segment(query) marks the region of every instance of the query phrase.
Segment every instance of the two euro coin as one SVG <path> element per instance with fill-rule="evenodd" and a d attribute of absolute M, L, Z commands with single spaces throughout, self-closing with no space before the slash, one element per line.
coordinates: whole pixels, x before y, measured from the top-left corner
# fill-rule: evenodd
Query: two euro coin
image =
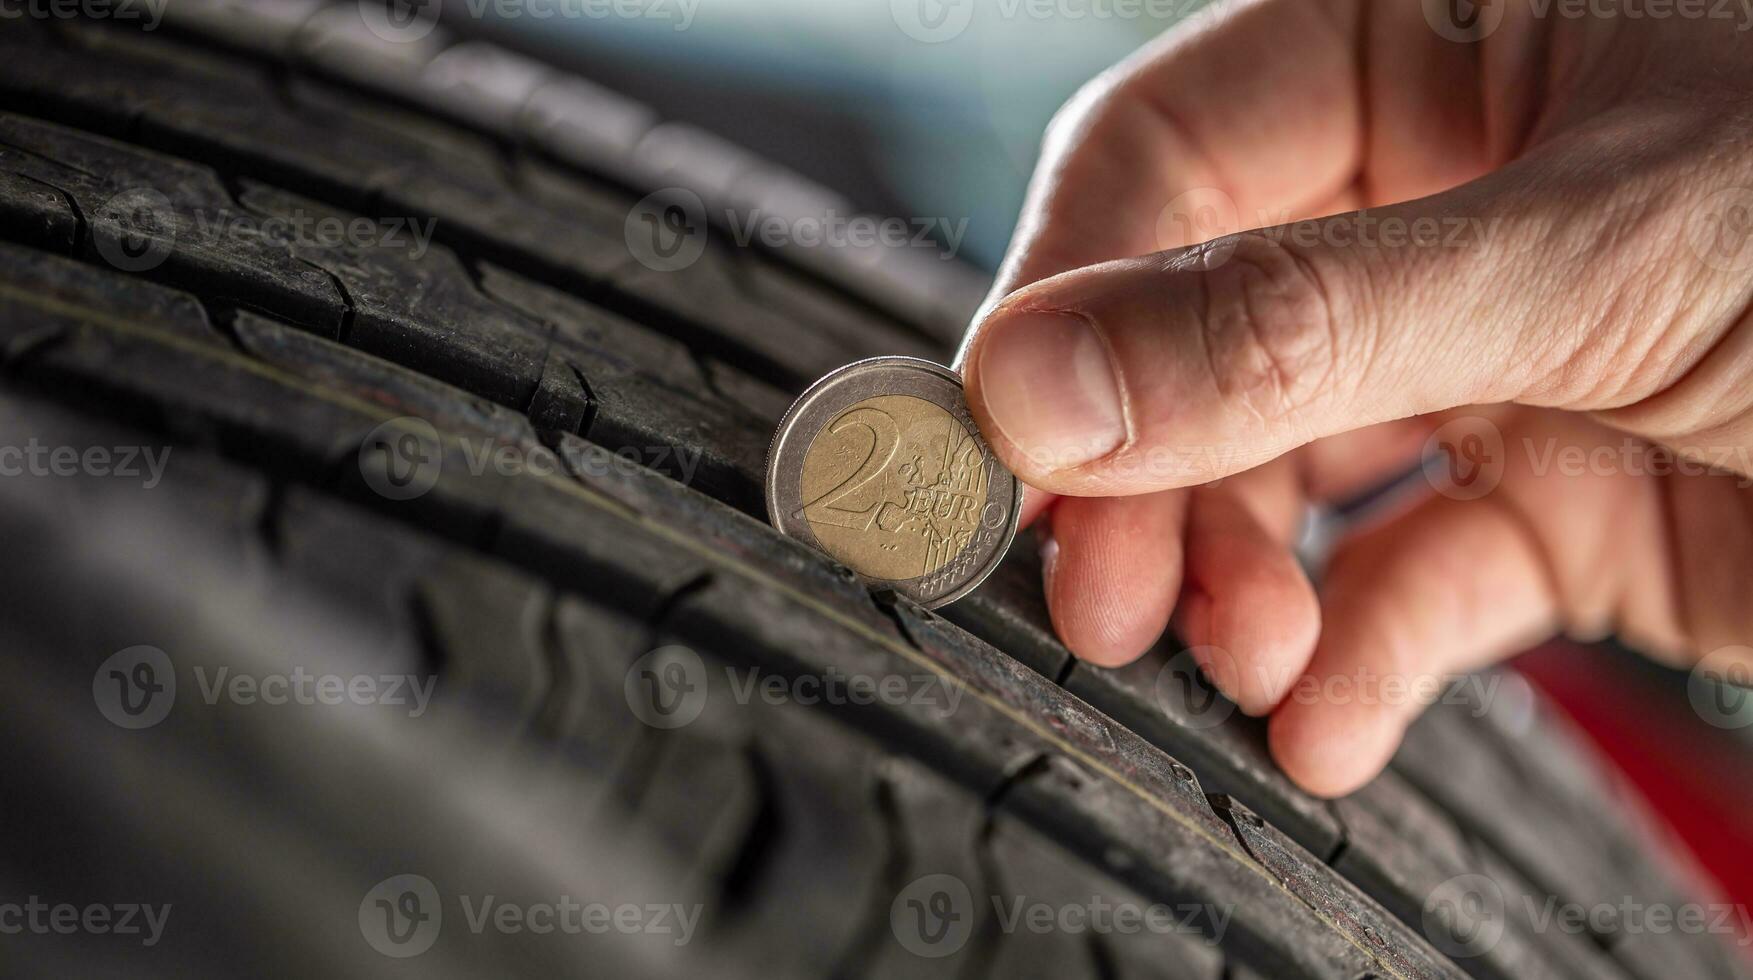
<path fill-rule="evenodd" d="M 815 546 L 851 569 L 872 587 L 889 589 L 932 609 L 969 594 L 999 564 L 1017 531 L 1023 486 L 993 454 L 969 413 L 959 376 L 940 365 L 910 357 L 881 357 L 853 363 L 826 376 L 806 391 L 786 413 L 769 451 L 766 494 L 772 524 L 788 536 Z"/>

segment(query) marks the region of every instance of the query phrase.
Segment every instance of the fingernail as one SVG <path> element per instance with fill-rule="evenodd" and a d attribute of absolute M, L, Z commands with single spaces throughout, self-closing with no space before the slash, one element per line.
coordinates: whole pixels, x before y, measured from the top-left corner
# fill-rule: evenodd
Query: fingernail
<path fill-rule="evenodd" d="M 1126 441 L 1126 428 L 1118 384 L 1104 344 L 1085 320 L 1072 315 L 1024 314 L 996 321 L 981 346 L 977 368 L 980 392 L 991 420 L 1014 446 L 1051 471 L 1069 469 L 1111 453 Z"/>

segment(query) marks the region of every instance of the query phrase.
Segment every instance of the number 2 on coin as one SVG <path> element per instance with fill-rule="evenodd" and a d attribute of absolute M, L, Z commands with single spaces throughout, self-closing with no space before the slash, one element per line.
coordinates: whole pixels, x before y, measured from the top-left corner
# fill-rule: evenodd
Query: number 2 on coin
<path fill-rule="evenodd" d="M 829 431 L 836 436 L 854 426 L 866 428 L 872 433 L 871 447 L 861 466 L 844 481 L 813 501 L 805 504 L 801 512 L 804 518 L 814 524 L 823 524 L 863 531 L 868 529 L 879 513 L 884 503 L 881 499 L 862 511 L 854 511 L 835 506 L 837 502 L 855 493 L 884 472 L 897 452 L 900 440 L 898 428 L 893 418 L 884 412 L 869 408 L 860 408 L 846 414 L 834 422 Z"/>

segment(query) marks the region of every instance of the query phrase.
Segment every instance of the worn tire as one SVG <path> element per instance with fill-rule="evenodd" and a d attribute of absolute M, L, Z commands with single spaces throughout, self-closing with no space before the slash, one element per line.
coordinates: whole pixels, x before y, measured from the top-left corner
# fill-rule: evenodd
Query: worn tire
<path fill-rule="evenodd" d="M 674 272 L 641 263 L 625 232 L 646 193 L 685 187 L 713 214 L 758 206 L 802 213 L 832 197 L 699 131 L 505 51 L 435 33 L 397 45 L 366 31 L 355 4 L 171 2 L 161 32 L 108 23 L 0 21 L 0 443 L 25 473 L 0 480 L 1 911 L 6 903 L 171 905 L 157 941 L 101 927 L 27 929 L 0 947 L 0 968 L 23 975 L 378 975 L 835 976 L 1707 978 L 1740 975 L 1721 938 L 1625 928 L 1609 913 L 1579 933 L 1552 926 L 1542 911 L 1690 901 L 1632 802 L 1511 674 L 1483 701 L 1461 688 L 1416 726 L 1390 772 L 1353 797 L 1332 803 L 1302 795 L 1268 763 L 1260 727 L 1213 694 L 1173 645 L 1117 672 L 1076 665 L 1048 629 L 1029 547 L 944 618 L 889 595 L 871 596 L 831 560 L 782 539 L 760 520 L 762 451 L 790 396 L 821 372 L 874 353 L 945 357 L 980 283 L 962 270 L 900 256 L 744 249 L 702 230 L 700 259 Z M 560 900 L 636 909 L 623 928 L 542 933 L 524 915 Z M 263 678 L 377 680 L 377 692 L 264 703 Z M 1125 928 L 1075 917 L 1101 904 L 1157 912 Z M 361 218 L 376 231 L 329 241 L 312 222 Z M 386 689 L 402 677 L 433 685 L 423 707 Z M 475 918 L 489 895 L 519 926 Z M 175 691 L 128 687 L 169 670 Z"/>

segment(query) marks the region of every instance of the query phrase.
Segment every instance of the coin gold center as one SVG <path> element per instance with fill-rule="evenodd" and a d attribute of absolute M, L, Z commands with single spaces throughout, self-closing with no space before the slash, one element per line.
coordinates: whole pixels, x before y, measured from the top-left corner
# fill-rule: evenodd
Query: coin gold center
<path fill-rule="evenodd" d="M 953 415 L 930 401 L 909 395 L 883 395 L 861 401 L 840 414 L 814 436 L 803 461 L 801 483 L 802 514 L 823 549 L 866 578 L 903 581 L 935 573 L 963 551 L 979 532 L 988 496 L 986 457 L 979 443 Z"/>

